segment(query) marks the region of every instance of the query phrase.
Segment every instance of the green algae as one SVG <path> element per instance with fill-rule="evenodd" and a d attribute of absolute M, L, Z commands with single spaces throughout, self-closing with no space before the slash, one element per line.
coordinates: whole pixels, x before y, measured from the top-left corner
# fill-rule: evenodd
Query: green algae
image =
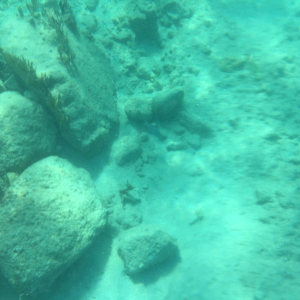
<path fill-rule="evenodd" d="M 64 112 L 63 107 L 60 100 L 60 94 L 56 98 L 52 95 L 50 90 L 51 78 L 44 74 L 39 77 L 36 73 L 36 69 L 31 61 L 27 60 L 23 57 L 19 57 L 13 54 L 7 52 L 0 48 L 0 52 L 2 55 L 10 72 L 15 76 L 20 86 L 25 90 L 32 90 L 38 99 L 38 103 L 42 105 L 55 119 L 59 126 L 67 126 L 68 122 L 68 118 Z"/>

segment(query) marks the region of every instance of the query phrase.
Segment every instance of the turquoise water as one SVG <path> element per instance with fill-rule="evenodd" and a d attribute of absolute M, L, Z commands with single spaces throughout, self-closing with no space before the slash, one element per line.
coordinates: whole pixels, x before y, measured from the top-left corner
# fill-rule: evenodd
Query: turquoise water
<path fill-rule="evenodd" d="M 300 114 L 299 85 L 300 3 L 293 1 L 216 0 L 94 1 L 89 0 L 61 2 L 51 1 L 29 2 L 10 0 L 0 0 L 0 236 L 0 300 L 36 299 L 43 300 L 141 300 L 294 300 L 299 298 L 299 264 L 300 138 L 299 134 Z M 131 247 L 128 255 L 139 262 L 136 274 L 131 274 L 121 253 L 127 238 Z M 165 244 L 163 232 L 178 249 L 173 252 L 168 243 L 165 257 L 156 245 Z M 157 226 L 161 229 L 158 240 L 148 232 Z M 140 234 L 149 239 L 142 239 L 136 242 L 135 237 Z"/>

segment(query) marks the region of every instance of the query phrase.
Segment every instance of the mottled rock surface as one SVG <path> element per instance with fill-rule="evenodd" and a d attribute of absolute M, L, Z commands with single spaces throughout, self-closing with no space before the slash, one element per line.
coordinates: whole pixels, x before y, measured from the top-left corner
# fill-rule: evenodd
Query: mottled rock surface
<path fill-rule="evenodd" d="M 58 276 L 76 260 L 91 243 L 95 237 L 104 226 L 106 222 L 105 213 L 91 177 L 85 170 L 76 168 L 66 160 L 52 156 L 33 164 L 20 175 L 6 192 L 0 204 L 0 270 L 19 293 L 33 295 L 48 288 Z"/>
<path fill-rule="evenodd" d="M 56 130 L 54 124 L 49 116 L 40 105 L 24 97 L 16 92 L 7 91 L 0 94 L 0 173 L 15 172 L 22 172 L 27 166 L 36 161 L 51 154 L 56 146 Z"/>
<path fill-rule="evenodd" d="M 119 242 L 118 254 L 124 262 L 125 270 L 128 275 L 133 275 L 147 269 L 152 266 L 162 262 L 178 254 L 178 249 L 175 240 L 169 235 L 160 229 L 154 226 L 140 226 L 127 230 L 121 238 Z"/>
<path fill-rule="evenodd" d="M 125 106 L 125 111 L 128 117 L 135 120 L 140 121 L 150 121 L 152 118 L 152 99 L 150 98 L 131 98 L 126 101 Z"/>
<path fill-rule="evenodd" d="M 64 73 L 64 80 L 51 91 L 53 95 L 60 95 L 61 108 L 67 120 L 64 124 L 60 124 L 60 129 L 62 134 L 75 148 L 88 155 L 93 155 L 98 153 L 105 147 L 106 147 L 113 138 L 113 131 L 117 128 L 118 120 L 116 104 L 113 96 L 114 90 L 114 83 L 112 77 L 112 70 L 107 60 L 98 48 L 93 44 L 83 40 L 78 41 L 70 32 L 68 35 L 70 45 L 76 55 L 75 63 L 77 76 L 70 76 L 70 74 Z"/>
<path fill-rule="evenodd" d="M 143 40 L 147 39 L 149 41 L 158 41 L 159 37 L 157 18 L 157 9 L 156 4 L 151 2 L 145 1 L 141 1 L 137 3 L 136 1 L 129 1 L 127 7 L 128 12 L 129 10 L 129 24 L 130 28 L 135 34 L 137 40 Z"/>

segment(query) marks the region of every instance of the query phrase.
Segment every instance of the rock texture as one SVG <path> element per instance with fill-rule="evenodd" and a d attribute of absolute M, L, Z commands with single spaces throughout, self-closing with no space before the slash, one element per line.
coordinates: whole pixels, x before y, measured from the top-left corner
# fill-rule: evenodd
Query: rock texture
<path fill-rule="evenodd" d="M 139 226 L 134 228 L 127 230 L 122 238 L 120 239 L 119 244 L 118 253 L 124 263 L 125 268 L 127 275 L 133 275 L 147 269 L 152 266 L 162 262 L 178 254 L 178 249 L 175 240 L 165 232 L 156 227 L 144 226 Z"/>
<path fill-rule="evenodd" d="M 0 173 L 15 172 L 22 172 L 27 166 L 36 161 L 51 154 L 56 145 L 56 129 L 51 119 L 40 105 L 27 99 L 16 92 L 7 91 L 0 94 Z"/>
<path fill-rule="evenodd" d="M 125 111 L 127 115 L 130 119 L 133 119 L 139 121 L 150 121 L 152 118 L 152 99 L 150 98 L 131 98 L 125 102 Z"/>
<path fill-rule="evenodd" d="M 33 295 L 48 288 L 58 276 L 76 260 L 90 244 L 105 224 L 106 216 L 90 175 L 84 169 L 77 169 L 66 160 L 56 157 L 49 157 L 34 164 L 24 171 L 6 192 L 0 204 L 0 270 L 20 294 L 27 295 Z"/>
<path fill-rule="evenodd" d="M 114 91 L 114 83 L 112 77 L 112 71 L 105 57 L 97 47 L 87 41 L 82 40 L 78 40 L 69 32 L 68 36 L 70 45 L 76 55 L 75 63 L 76 65 L 75 76 L 70 76 L 70 74 L 64 73 L 64 81 L 56 85 L 52 92 L 55 95 L 60 95 L 61 109 L 65 115 L 67 120 L 64 124 L 60 125 L 62 135 L 76 148 L 82 152 L 89 155 L 93 155 L 100 152 L 102 148 L 106 146 L 112 138 L 112 132 L 117 128 L 118 120 L 116 105 L 113 95 Z"/>
<path fill-rule="evenodd" d="M 128 4 L 127 8 L 129 12 L 129 24 L 130 28 L 135 34 L 137 40 L 143 40 L 147 39 L 149 41 L 157 41 L 159 38 L 158 26 L 157 21 L 157 9 L 155 3 L 151 3 L 147 1 L 140 1 L 137 5 L 136 1 L 130 0 Z"/>
<path fill-rule="evenodd" d="M 27 91 L 34 91 L 38 103 L 42 103 L 48 111 L 50 111 L 63 137 L 78 150 L 88 155 L 98 154 L 113 138 L 113 133 L 118 125 L 118 118 L 114 93 L 113 73 L 108 61 L 99 48 L 87 38 L 81 35 L 74 19 L 70 30 L 70 23 L 66 23 L 56 35 L 55 26 L 71 15 L 63 15 L 61 21 L 55 21 L 57 17 L 52 10 L 48 10 L 42 21 L 37 23 L 33 26 L 24 19 L 20 19 L 17 26 L 6 22 L 1 29 L 0 44 L 6 54 L 2 58 L 0 50 L 0 58 L 6 68 L 4 72 L 0 72 L 0 76 L 8 90 L 18 91 L 24 95 Z M 8 41 L 10 33 L 18 41 L 17 45 Z M 13 77 L 19 86 L 6 83 Z M 27 43 L 35 36 L 34 43 Z M 93 29 L 95 21 L 90 29 Z M 26 64 L 22 65 L 25 60 Z"/>

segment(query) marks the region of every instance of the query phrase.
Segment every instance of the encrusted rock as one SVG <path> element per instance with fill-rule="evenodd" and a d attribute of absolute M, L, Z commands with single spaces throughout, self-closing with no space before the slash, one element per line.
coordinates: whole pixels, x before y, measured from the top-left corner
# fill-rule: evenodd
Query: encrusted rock
<path fill-rule="evenodd" d="M 77 26 L 73 15 L 67 14 L 64 26 L 59 30 L 59 34 L 55 34 L 55 28 L 60 24 L 53 10 L 47 10 L 40 23 L 48 23 L 47 26 L 37 24 L 36 28 L 28 22 L 23 22 L 21 26 L 15 26 L 9 22 L 3 24 L 1 40 L 1 46 L 8 71 L 13 77 L 3 82 L 8 90 L 19 89 L 9 83 L 14 77 L 19 84 L 19 88 L 22 94 L 27 90 L 32 90 L 36 94 L 39 103 L 43 104 L 51 113 L 62 136 L 73 146 L 80 151 L 90 156 L 98 153 L 109 144 L 114 137 L 114 133 L 118 125 L 118 117 L 116 103 L 114 96 L 114 84 L 112 68 L 102 52 L 89 38 L 84 38 L 84 34 L 79 40 Z M 86 29 L 92 31 L 97 29 L 97 23 L 92 14 L 88 13 L 90 22 Z M 14 47 L 9 38 L 11 34 L 18 42 L 18 47 Z M 35 35 L 36 43 L 27 43 Z M 68 23 L 70 17 L 72 22 Z M 44 33 L 39 35 L 39 31 Z M 39 47 L 35 47 L 38 42 Z"/>
<path fill-rule="evenodd" d="M 178 254 L 178 248 L 175 239 L 160 229 L 154 226 L 139 226 L 134 228 L 127 230 L 121 238 L 119 242 L 118 253 L 124 263 L 125 268 L 127 275 L 133 275 L 147 269 L 152 266 L 160 263 Z"/>
<path fill-rule="evenodd" d="M 0 204 L 0 267 L 1 271 L 19 293 L 25 295 L 34 295 L 49 288 L 53 281 L 76 260 L 91 243 L 94 238 L 105 225 L 106 220 L 104 211 L 90 175 L 85 170 L 76 168 L 67 161 L 58 157 L 49 157 L 32 165 L 20 175 L 6 192 Z"/>
<path fill-rule="evenodd" d="M 131 98 L 125 102 L 125 111 L 128 117 L 135 120 L 142 121 L 150 121 L 152 118 L 152 99 L 150 98 Z"/>
<path fill-rule="evenodd" d="M 21 172 L 32 163 L 51 154 L 56 146 L 56 130 L 51 119 L 40 105 L 34 102 L 29 100 L 16 92 L 7 91 L 0 94 L 0 173 L 15 172 Z"/>
<path fill-rule="evenodd" d="M 154 2 L 142 1 L 137 2 L 133 0 L 128 2 L 128 8 L 127 8 L 130 12 L 129 25 L 132 30 L 135 34 L 137 40 L 157 41 L 159 38 L 158 26 L 157 21 L 157 8 Z"/>
<path fill-rule="evenodd" d="M 117 128 L 118 118 L 116 107 L 116 102 L 113 97 L 114 89 L 114 83 L 112 77 L 112 70 L 107 60 L 98 48 L 94 45 L 86 41 L 79 41 L 69 33 L 69 42 L 76 55 L 76 72 L 80 73 L 77 78 L 65 74 L 66 83 L 58 85 L 51 91 L 54 95 L 60 95 L 60 101 L 61 109 L 65 115 L 67 120 L 60 128 L 62 134 L 75 148 L 88 155 L 93 155 L 99 153 L 109 142 L 112 139 L 114 130 Z"/>

